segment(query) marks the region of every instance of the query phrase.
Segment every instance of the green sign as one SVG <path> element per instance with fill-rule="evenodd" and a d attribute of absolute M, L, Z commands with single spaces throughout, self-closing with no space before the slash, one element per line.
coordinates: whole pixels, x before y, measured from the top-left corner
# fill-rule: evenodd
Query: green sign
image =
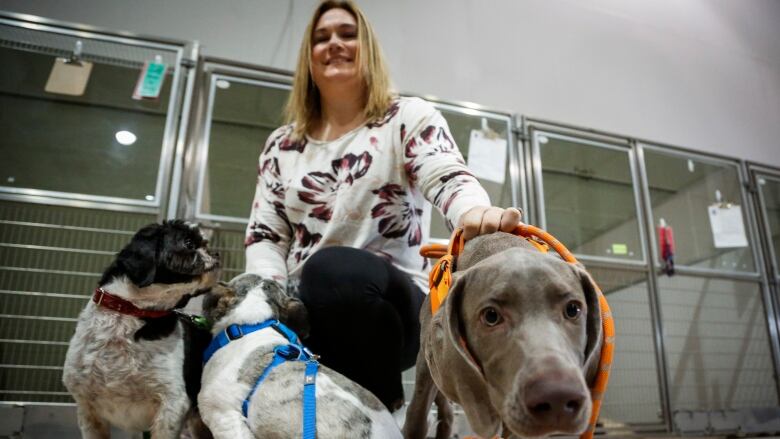
<path fill-rule="evenodd" d="M 614 243 L 616 244 L 612 244 L 612 253 L 615 255 L 625 255 L 628 253 L 628 249 L 626 244 L 620 244 Z"/>
<path fill-rule="evenodd" d="M 146 66 L 140 85 L 137 91 L 137 95 L 141 98 L 155 98 L 159 97 L 165 77 L 166 68 L 166 64 L 155 62 L 149 62 Z"/>

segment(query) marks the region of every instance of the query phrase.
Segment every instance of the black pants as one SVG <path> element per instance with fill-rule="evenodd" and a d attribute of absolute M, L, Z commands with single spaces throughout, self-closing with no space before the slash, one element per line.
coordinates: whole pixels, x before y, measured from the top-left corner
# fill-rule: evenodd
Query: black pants
<path fill-rule="evenodd" d="M 309 337 L 303 343 L 321 357 L 321 363 L 339 372 L 371 391 L 391 410 L 404 401 L 400 373 L 414 365 L 419 347 L 420 328 L 418 316 L 424 295 L 408 276 L 383 259 L 367 251 L 344 247 L 329 247 L 316 252 L 306 261 L 301 275 L 300 296 L 308 310 L 311 328 Z"/>

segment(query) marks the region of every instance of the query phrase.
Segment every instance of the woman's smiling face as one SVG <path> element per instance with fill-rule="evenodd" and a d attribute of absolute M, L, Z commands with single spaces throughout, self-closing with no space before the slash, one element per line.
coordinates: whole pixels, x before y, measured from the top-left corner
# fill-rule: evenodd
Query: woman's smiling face
<path fill-rule="evenodd" d="M 344 82 L 356 81 L 360 80 L 360 74 L 357 59 L 359 48 L 357 24 L 355 18 L 347 10 L 335 8 L 327 11 L 320 17 L 314 29 L 312 36 L 311 71 L 314 82 L 320 89 L 329 84 Z"/>

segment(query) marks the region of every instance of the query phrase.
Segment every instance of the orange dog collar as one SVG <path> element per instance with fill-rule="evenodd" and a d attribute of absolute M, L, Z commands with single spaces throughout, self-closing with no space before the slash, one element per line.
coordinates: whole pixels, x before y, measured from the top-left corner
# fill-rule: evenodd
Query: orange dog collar
<path fill-rule="evenodd" d="M 455 269 L 456 259 L 464 247 L 463 232 L 460 227 L 453 231 L 448 246 L 437 244 L 424 245 L 419 252 L 423 257 L 440 258 L 430 271 L 429 280 L 431 307 L 432 314 L 436 313 L 445 299 L 452 283 L 452 274 Z M 594 283 L 595 289 L 597 293 L 602 317 L 602 329 L 603 341 L 599 361 L 598 371 L 593 384 L 590 388 L 593 409 L 587 430 L 580 435 L 580 439 L 592 439 L 600 411 L 603 396 L 606 390 L 613 358 L 614 350 L 615 331 L 613 318 L 607 301 L 599 287 Z M 551 246 L 567 263 L 577 263 L 576 259 L 570 251 L 552 235 L 537 227 L 520 223 L 511 233 L 524 238 L 542 252 L 547 252 Z"/>

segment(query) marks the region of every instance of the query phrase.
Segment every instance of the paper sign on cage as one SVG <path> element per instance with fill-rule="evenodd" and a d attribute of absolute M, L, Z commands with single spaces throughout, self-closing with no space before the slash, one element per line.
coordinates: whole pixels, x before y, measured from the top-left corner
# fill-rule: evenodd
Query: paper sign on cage
<path fill-rule="evenodd" d="M 724 248 L 747 247 L 748 245 L 741 208 L 739 205 L 722 203 L 716 203 L 708 206 L 708 212 L 713 238 L 715 248 Z"/>
<path fill-rule="evenodd" d="M 91 62 L 80 60 L 74 61 L 64 58 L 56 58 L 48 79 L 45 86 L 44 90 L 49 93 L 59 94 L 73 96 L 82 96 L 85 91 L 93 65 Z"/>
<path fill-rule="evenodd" d="M 479 178 L 503 184 L 505 180 L 506 161 L 507 149 L 507 142 L 505 138 L 488 138 L 482 130 L 471 130 L 467 167 Z"/>

